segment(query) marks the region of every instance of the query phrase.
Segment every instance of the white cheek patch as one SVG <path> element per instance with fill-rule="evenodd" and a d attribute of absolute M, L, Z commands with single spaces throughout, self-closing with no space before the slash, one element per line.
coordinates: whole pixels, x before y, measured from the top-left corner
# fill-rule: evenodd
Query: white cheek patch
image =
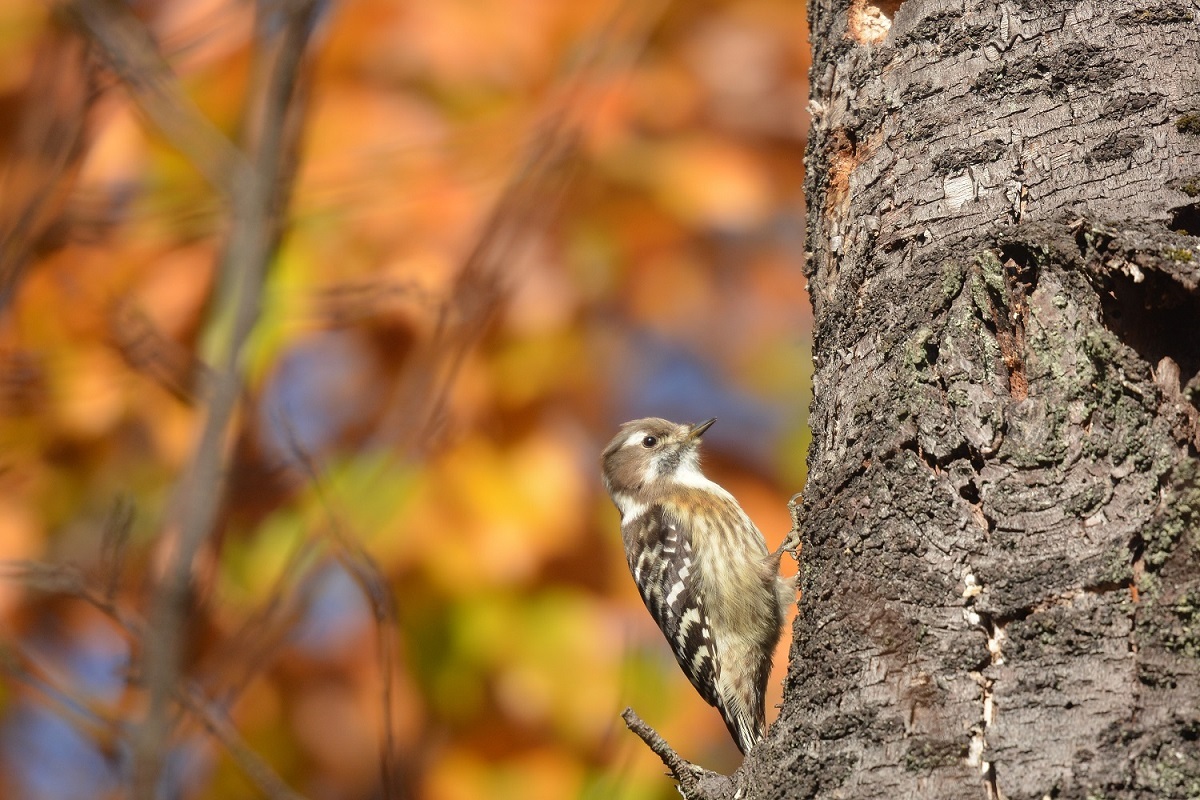
<path fill-rule="evenodd" d="M 705 477 L 700 469 L 698 455 L 694 450 L 685 455 L 675 473 L 675 478 L 677 482 L 686 486 L 697 488 L 708 488 L 712 481 Z"/>
<path fill-rule="evenodd" d="M 625 493 L 618 493 L 613 496 L 620 512 L 622 521 L 623 522 L 639 517 L 648 510 L 648 506 L 635 500 L 633 497 Z"/>
<path fill-rule="evenodd" d="M 640 430 L 632 433 L 622 445 L 622 448 L 636 444 L 640 444 L 641 440 L 648 434 L 644 431 Z"/>
<path fill-rule="evenodd" d="M 732 495 L 722 487 L 709 479 L 701 472 L 697 455 L 694 451 L 686 456 L 674 474 L 674 479 L 679 485 L 708 491 L 732 499 Z"/>

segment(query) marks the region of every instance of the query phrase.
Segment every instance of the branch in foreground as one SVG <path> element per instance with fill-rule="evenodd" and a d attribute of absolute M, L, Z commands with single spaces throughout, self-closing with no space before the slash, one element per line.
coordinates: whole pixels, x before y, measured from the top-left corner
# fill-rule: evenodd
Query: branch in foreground
<path fill-rule="evenodd" d="M 182 672 L 182 655 L 193 599 L 192 574 L 194 561 L 215 530 L 223 496 L 228 447 L 243 383 L 243 350 L 258 318 L 268 269 L 278 248 L 296 166 L 301 113 L 305 96 L 300 86 L 308 39 L 321 6 L 317 0 L 296 0 L 256 60 L 263 73 L 263 87 L 251 95 L 247 138 L 248 168 L 231 176 L 236 190 L 230 200 L 231 225 L 218 271 L 219 279 L 206 332 L 213 370 L 207 412 L 191 461 L 177 484 L 177 534 L 170 544 L 174 551 L 153 599 L 142 658 L 148 701 L 144 719 L 136 728 L 132 742 L 132 796 L 137 800 L 154 800 L 163 766 L 163 744 L 172 729 L 169 707 Z"/>
<path fill-rule="evenodd" d="M 141 110 L 180 152 L 184 154 L 209 183 L 227 197 L 235 197 L 240 188 L 240 181 L 250 168 L 246 158 L 199 109 L 186 93 L 145 26 L 126 4 L 112 0 L 73 0 L 63 8 L 80 30 L 104 53 L 107 62 Z"/>
<path fill-rule="evenodd" d="M 661 735 L 641 719 L 632 708 L 626 708 L 622 714 L 623 719 L 630 730 L 641 738 L 646 744 L 662 761 L 679 784 L 679 788 L 684 797 L 690 800 L 716 800 L 734 796 L 736 787 L 733 778 L 695 765 L 683 758 L 674 751 Z"/>
<path fill-rule="evenodd" d="M 223 746 L 248 780 L 267 800 L 302 800 L 302 796 L 293 791 L 263 758 L 244 741 L 221 705 L 208 699 L 200 684 L 189 681 L 179 681 L 174 690 L 174 697 L 180 708 L 189 714 Z M 12 580 L 34 591 L 74 598 L 90 605 L 116 625 L 132 643 L 145 641 L 145 623 L 119 607 L 110 595 L 94 590 L 80 570 L 72 565 L 59 565 L 33 561 L 0 561 L 0 580 Z M 10 652 L 0 637 L 0 673 L 8 672 L 56 705 L 59 714 L 83 734 L 95 738 L 98 730 L 106 739 L 128 738 L 130 732 L 119 726 L 111 731 L 109 717 L 95 713 L 91 699 L 75 696 L 49 676 L 16 641 Z"/>

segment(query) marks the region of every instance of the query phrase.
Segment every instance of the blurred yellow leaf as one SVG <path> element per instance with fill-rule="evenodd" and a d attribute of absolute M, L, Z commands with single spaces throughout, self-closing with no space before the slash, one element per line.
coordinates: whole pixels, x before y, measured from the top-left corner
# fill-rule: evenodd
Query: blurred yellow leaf
<path fill-rule="evenodd" d="M 694 139 L 663 146 L 657 154 L 654 177 L 654 189 L 665 205 L 690 223 L 728 230 L 743 230 L 761 224 L 772 207 L 772 190 L 769 177 L 762 163 L 746 148 L 723 139 L 712 137 L 698 137 Z"/>

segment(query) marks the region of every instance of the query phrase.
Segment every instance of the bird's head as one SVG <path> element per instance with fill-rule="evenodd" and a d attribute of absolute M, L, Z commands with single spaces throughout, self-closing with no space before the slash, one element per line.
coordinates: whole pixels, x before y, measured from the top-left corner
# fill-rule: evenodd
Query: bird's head
<path fill-rule="evenodd" d="M 661 418 L 644 418 L 625 423 L 603 452 L 602 469 L 605 486 L 620 508 L 624 497 L 636 503 L 647 503 L 659 492 L 678 485 L 693 485 L 704 480 L 699 464 L 699 449 L 701 436 L 717 420 L 713 418 L 699 424 L 677 424 Z"/>

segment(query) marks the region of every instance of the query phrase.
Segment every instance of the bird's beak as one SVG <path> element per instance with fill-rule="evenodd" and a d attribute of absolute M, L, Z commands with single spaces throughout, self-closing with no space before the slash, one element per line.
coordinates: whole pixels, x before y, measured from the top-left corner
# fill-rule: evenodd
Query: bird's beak
<path fill-rule="evenodd" d="M 716 421 L 715 417 L 707 420 L 693 427 L 688 437 L 690 441 L 700 438 L 708 428 L 712 426 Z"/>

